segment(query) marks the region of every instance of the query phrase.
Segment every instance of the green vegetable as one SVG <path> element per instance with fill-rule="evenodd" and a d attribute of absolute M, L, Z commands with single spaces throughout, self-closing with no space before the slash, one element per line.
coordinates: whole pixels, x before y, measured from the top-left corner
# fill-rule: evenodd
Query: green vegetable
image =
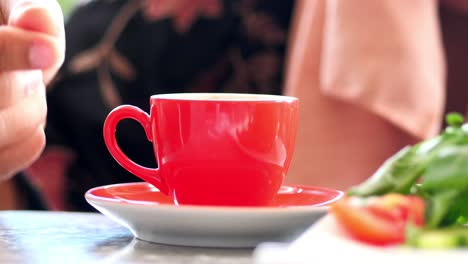
<path fill-rule="evenodd" d="M 451 113 L 446 116 L 446 121 L 449 125 L 440 135 L 412 146 L 407 146 L 388 159 L 367 181 L 350 189 L 347 195 L 360 196 L 372 196 L 395 192 L 405 194 L 412 194 L 422 196 L 426 202 L 426 223 L 425 228 L 435 232 L 434 229 L 450 226 L 458 226 L 468 223 L 468 125 L 463 125 L 464 119 L 460 114 Z M 418 242 L 424 244 L 434 237 L 438 237 L 438 233 L 428 233 L 428 238 Z M 444 241 L 437 239 L 434 241 Z M 454 244 L 461 245 L 458 242 Z"/>
<path fill-rule="evenodd" d="M 450 126 L 455 127 L 459 127 L 463 124 L 464 120 L 463 116 L 458 113 L 448 113 L 446 117 L 446 123 Z"/>
<path fill-rule="evenodd" d="M 447 228 L 435 230 L 417 229 L 413 229 L 407 232 L 407 245 L 414 247 L 420 248 L 433 249 L 440 249 L 460 247 L 464 247 L 468 246 L 468 227 L 456 227 L 454 228 Z"/>

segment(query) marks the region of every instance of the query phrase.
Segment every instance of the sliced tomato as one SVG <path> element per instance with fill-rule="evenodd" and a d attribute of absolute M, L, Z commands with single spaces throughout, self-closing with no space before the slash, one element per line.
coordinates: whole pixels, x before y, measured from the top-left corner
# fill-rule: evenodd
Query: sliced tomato
<path fill-rule="evenodd" d="M 331 212 L 335 217 L 338 223 L 354 238 L 360 241 L 376 245 L 385 245 L 398 244 L 404 242 L 405 238 L 405 230 L 408 223 L 420 226 L 424 224 L 424 200 L 419 197 L 396 194 L 390 194 L 379 197 L 365 198 L 351 197 L 347 197 L 331 205 Z"/>

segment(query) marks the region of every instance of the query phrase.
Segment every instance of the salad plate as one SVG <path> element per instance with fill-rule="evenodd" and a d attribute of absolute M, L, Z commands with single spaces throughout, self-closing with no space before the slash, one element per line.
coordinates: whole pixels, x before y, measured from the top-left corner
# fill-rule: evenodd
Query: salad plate
<path fill-rule="evenodd" d="M 163 194 L 156 188 L 150 184 L 143 182 L 102 186 L 91 189 L 85 195 L 86 200 L 100 212 L 131 230 L 136 238 L 151 242 L 174 245 L 209 247 L 254 247 L 263 242 L 284 242 L 293 240 L 317 220 L 326 214 L 328 206 L 342 197 L 343 192 L 319 187 L 291 185 L 283 185 L 269 206 L 259 207 L 231 207 L 209 206 L 175 205 L 171 198 Z"/>
<path fill-rule="evenodd" d="M 437 264 L 442 263 L 467 263 L 468 259 L 468 249 L 417 249 L 400 246 L 389 246 L 385 247 L 368 245 L 351 239 L 339 226 L 331 215 L 327 215 L 318 221 L 295 240 L 289 244 L 273 243 L 265 243 L 258 246 L 254 253 L 254 264 L 303 264 L 310 263 L 315 259 L 326 259 L 328 263 L 353 263 L 352 259 L 361 264 L 372 264 L 377 263 L 381 264 L 412 263 Z"/>

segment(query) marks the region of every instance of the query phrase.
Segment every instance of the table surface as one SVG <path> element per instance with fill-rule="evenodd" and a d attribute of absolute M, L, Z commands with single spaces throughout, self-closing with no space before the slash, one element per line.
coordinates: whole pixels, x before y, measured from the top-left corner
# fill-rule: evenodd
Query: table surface
<path fill-rule="evenodd" d="M 127 229 L 98 213 L 47 212 L 39 211 L 1 211 L 0 216 L 0 263 L 64 263 L 68 264 L 77 263 L 154 263 L 176 264 L 180 263 L 189 264 L 193 263 L 200 264 L 226 264 L 230 263 L 243 264 L 252 263 L 252 249 L 225 249 L 178 247 L 149 243 L 135 239 Z"/>

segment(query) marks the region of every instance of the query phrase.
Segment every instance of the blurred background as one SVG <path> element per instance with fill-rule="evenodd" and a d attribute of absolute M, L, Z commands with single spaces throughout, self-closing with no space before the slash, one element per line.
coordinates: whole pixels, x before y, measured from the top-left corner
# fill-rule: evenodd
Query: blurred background
<path fill-rule="evenodd" d="M 83 1 L 81 0 L 58 0 L 58 1 L 62 8 L 65 18 L 66 18 L 73 8 L 77 3 L 78 2 Z"/>
<path fill-rule="evenodd" d="M 120 167 L 110 156 L 102 140 L 102 124 L 109 111 L 118 104 L 127 103 L 148 110 L 148 96 L 160 93 L 189 92 L 225 92 L 286 94 L 296 96 L 301 100 L 299 128 L 295 156 L 285 182 L 344 189 L 367 178 L 388 157 L 402 147 L 434 135 L 444 126 L 442 116 L 448 112 L 467 113 L 468 89 L 468 0 L 237 0 L 58 0 L 65 16 L 67 45 L 65 63 L 48 89 L 47 147 L 41 158 L 21 175 L 0 186 L 3 197 L 0 209 L 37 209 L 87 211 L 91 209 L 82 196 L 90 188 L 102 185 L 139 180 Z M 116 134 L 122 148 L 133 159 L 145 166 L 156 166 L 152 149 L 138 124 L 124 122 Z"/>

